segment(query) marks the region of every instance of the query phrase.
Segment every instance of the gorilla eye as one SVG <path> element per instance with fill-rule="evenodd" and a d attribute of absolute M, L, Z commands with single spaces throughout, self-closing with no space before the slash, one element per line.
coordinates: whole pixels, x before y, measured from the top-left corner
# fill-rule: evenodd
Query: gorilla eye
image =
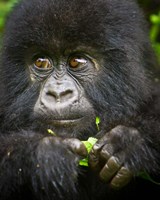
<path fill-rule="evenodd" d="M 70 59 L 69 62 L 69 66 L 72 68 L 78 68 L 78 67 L 86 65 L 87 61 L 86 59 L 79 57 L 74 57 Z"/>
<path fill-rule="evenodd" d="M 49 69 L 53 66 L 52 65 L 50 61 L 48 58 L 38 58 L 34 63 L 35 67 L 42 69 Z"/>

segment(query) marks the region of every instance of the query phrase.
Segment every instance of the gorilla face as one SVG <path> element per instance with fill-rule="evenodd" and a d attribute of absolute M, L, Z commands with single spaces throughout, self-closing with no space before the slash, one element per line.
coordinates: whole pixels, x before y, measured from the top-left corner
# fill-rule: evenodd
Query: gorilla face
<path fill-rule="evenodd" d="M 32 3 L 29 1 L 24 1 L 15 8 L 16 12 L 13 12 L 7 25 L 10 29 L 6 33 L 4 44 L 3 65 L 4 70 L 2 75 L 7 89 L 5 103 L 7 107 L 5 114 L 5 118 L 13 129 L 32 126 L 37 129 L 45 129 L 50 128 L 56 131 L 60 134 L 72 135 L 76 132 L 91 132 L 96 133 L 95 119 L 98 115 L 101 118 L 102 124 L 107 130 L 134 115 L 139 106 L 138 103 L 148 96 L 148 86 L 149 82 L 144 75 L 143 63 L 141 63 L 141 50 L 134 42 L 141 43 L 141 47 L 145 45 L 146 41 L 141 41 L 144 36 L 136 20 L 141 16 L 135 14 L 135 7 L 131 1 L 127 2 L 127 9 L 126 11 L 125 3 L 121 5 L 118 1 L 114 3 L 102 1 L 92 3 L 88 1 L 84 2 L 82 7 L 82 2 L 73 1 L 71 2 L 55 1 L 48 2 L 47 0 L 41 1 L 33 0 Z M 130 9 L 130 17 L 125 17 Z M 10 69 L 13 73 L 7 73 Z M 117 11 L 117 4 L 120 8 Z M 114 26 L 111 24 L 114 20 Z"/>
<path fill-rule="evenodd" d="M 91 59 L 86 57 L 82 57 L 82 55 L 78 55 L 74 54 L 67 61 L 60 64 L 54 64 L 52 59 L 46 58 L 37 58 L 30 66 L 30 75 L 33 82 L 41 81 L 40 93 L 38 99 L 35 104 L 34 109 L 34 117 L 44 124 L 48 124 L 51 128 L 55 127 L 57 131 L 61 136 L 65 129 L 65 134 L 71 135 L 74 129 L 79 132 L 82 128 L 81 129 L 82 124 L 90 124 L 95 119 L 95 115 L 94 110 L 91 104 L 87 98 L 83 87 L 76 77 L 83 79 L 86 77 L 92 79 L 94 74 L 96 73 L 96 69 Z"/>

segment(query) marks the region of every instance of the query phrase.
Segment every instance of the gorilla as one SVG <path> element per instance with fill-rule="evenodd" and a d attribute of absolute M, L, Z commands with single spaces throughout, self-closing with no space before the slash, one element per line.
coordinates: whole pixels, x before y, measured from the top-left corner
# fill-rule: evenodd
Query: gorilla
<path fill-rule="evenodd" d="M 7 21 L 1 54 L 0 75 L 0 194 L 0 200 L 77 200 L 121 200 L 137 198 L 138 194 L 143 195 L 160 195 L 160 84 L 155 82 L 154 71 L 156 59 L 148 37 L 148 26 L 144 18 L 143 13 L 134 0 L 21 0 L 14 8 Z M 91 137 L 96 138 L 97 142 L 93 146 L 91 151 L 87 151 L 84 141 Z M 88 159 L 88 166 L 80 165 L 80 160 Z M 98 118 L 100 123 L 95 123 Z"/>

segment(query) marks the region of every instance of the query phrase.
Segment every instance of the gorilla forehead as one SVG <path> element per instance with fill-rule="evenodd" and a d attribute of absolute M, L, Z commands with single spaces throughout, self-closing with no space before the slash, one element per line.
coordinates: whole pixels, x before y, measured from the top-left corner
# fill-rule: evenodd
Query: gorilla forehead
<path fill-rule="evenodd" d="M 88 43 L 92 45 L 100 43 L 101 47 L 106 46 L 106 42 L 111 41 L 110 37 L 111 38 L 116 35 L 120 38 L 125 36 L 130 35 L 130 38 L 136 37 L 135 29 L 138 33 L 138 29 L 132 27 L 138 26 L 138 19 L 139 17 L 135 10 L 137 8 L 135 4 L 130 0 L 77 0 L 32 0 L 23 0 L 21 4 L 16 8 L 18 10 L 11 16 L 12 20 L 12 24 L 8 24 L 12 28 L 12 32 L 15 37 L 17 37 L 17 44 L 19 42 L 21 45 L 23 40 L 29 42 L 42 44 L 45 39 L 45 43 L 52 44 L 55 42 L 57 43 L 62 43 L 61 46 L 66 42 L 70 43 L 75 41 L 76 43 L 80 42 L 82 46 L 82 44 L 88 44 Z M 112 22 L 114 21 L 114 28 Z M 23 30 L 23 35 L 21 31 L 21 30 Z"/>

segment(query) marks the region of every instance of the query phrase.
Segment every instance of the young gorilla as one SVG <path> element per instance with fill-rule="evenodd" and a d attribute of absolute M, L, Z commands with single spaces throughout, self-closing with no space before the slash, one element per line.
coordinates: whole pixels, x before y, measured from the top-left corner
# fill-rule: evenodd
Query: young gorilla
<path fill-rule="evenodd" d="M 134 1 L 128 0 L 29 0 L 22 0 L 20 4 L 16 6 L 7 23 L 3 46 L 0 78 L 1 82 L 0 86 L 1 94 L 0 102 L 1 108 L 0 163 L 0 200 L 7 200 L 41 200 L 79 200 L 126 199 L 135 198 L 138 192 L 143 195 L 149 194 L 153 195 L 160 194 L 160 187 L 151 181 L 141 178 L 140 174 L 145 173 L 155 181 L 160 181 L 160 103 L 158 91 L 154 93 L 151 74 L 148 69 L 153 67 L 153 56 L 148 37 L 148 32 L 141 12 Z M 89 154 L 89 167 L 79 166 L 79 160 L 87 156 L 87 151 L 81 140 L 87 140 L 90 135 L 99 139 Z M 96 117 L 100 117 L 101 123 L 98 131 L 95 121 Z M 48 129 L 54 130 L 56 137 L 49 134 Z"/>

